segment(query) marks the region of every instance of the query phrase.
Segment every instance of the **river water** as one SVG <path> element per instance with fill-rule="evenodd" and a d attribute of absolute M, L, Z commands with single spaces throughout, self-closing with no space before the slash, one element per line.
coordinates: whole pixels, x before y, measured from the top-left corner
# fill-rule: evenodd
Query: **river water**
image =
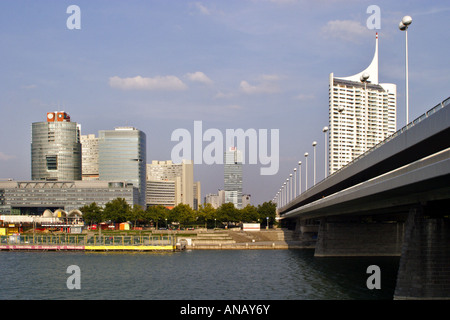
<path fill-rule="evenodd" d="M 114 299 L 127 300 L 265 300 L 341 300 L 393 299 L 399 257 L 330 258 L 313 258 L 313 250 L 192 250 L 180 252 L 152 253 L 122 253 L 56 252 L 0 252 L 0 300 L 16 299 L 49 300 L 110 300 Z M 381 271 L 381 289 L 367 289 L 366 280 L 372 275 L 366 272 L 369 265 L 378 265 Z M 79 279 L 80 289 L 68 289 L 67 281 L 73 274 L 68 272 L 67 268 L 72 265 L 79 266 Z"/>

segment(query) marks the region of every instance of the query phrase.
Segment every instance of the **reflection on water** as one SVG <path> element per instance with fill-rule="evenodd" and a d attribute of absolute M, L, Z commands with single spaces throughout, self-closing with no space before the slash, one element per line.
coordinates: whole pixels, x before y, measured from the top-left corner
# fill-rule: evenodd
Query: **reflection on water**
<path fill-rule="evenodd" d="M 143 299 L 154 300 L 158 299 L 171 300 L 187 299 L 226 300 L 230 299 L 239 300 L 255 299 L 269 300 L 328 299 L 392 299 L 394 291 L 399 258 L 393 257 L 329 258 L 315 258 L 312 250 L 196 250 L 183 252 L 111 253 L 59 252 L 0 252 L 0 280 L 2 284 L 0 299 Z M 369 290 L 366 285 L 366 281 L 369 276 L 366 272 L 368 265 L 378 265 L 381 270 L 381 290 Z M 81 271 L 81 290 L 69 290 L 66 285 L 67 278 L 71 275 L 65 272 L 70 265 L 78 265 Z"/>

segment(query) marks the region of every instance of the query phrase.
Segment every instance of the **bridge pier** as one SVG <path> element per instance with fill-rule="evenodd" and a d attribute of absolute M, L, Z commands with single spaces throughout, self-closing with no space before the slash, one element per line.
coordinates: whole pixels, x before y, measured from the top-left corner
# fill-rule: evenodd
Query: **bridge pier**
<path fill-rule="evenodd" d="M 411 209 L 406 224 L 405 238 L 400 261 L 396 287 L 393 299 L 450 299 L 450 201 L 445 201 L 438 201 L 422 206 L 417 206 Z"/>
<path fill-rule="evenodd" d="M 330 217 L 321 219 L 316 246 L 315 253 L 315 257 L 350 256 L 400 256 L 404 233 L 404 221 L 372 221 L 370 216 L 348 216 L 346 217 Z"/>

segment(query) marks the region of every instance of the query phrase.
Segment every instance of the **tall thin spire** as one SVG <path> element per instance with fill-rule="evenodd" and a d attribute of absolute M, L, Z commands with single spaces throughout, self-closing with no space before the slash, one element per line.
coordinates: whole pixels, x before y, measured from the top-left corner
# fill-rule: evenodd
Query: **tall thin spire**
<path fill-rule="evenodd" d="M 359 73 L 352 76 L 346 77 L 335 77 L 338 79 L 353 81 L 360 81 L 360 78 L 363 73 L 368 73 L 369 77 L 368 81 L 369 81 L 373 84 L 379 84 L 378 77 L 378 33 L 376 33 L 375 52 L 372 61 L 368 67 L 366 69 Z"/>

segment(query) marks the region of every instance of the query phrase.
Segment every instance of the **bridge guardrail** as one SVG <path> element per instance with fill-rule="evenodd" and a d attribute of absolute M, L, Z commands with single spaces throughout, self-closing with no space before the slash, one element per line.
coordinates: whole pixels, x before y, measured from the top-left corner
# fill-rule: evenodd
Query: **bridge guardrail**
<path fill-rule="evenodd" d="M 310 189 L 321 184 L 326 182 L 329 179 L 349 166 L 355 163 L 383 145 L 399 135 L 413 127 L 419 123 L 433 114 L 446 107 L 450 106 L 450 96 L 418 117 L 391 135 L 387 137 L 382 141 L 377 144 L 351 161 L 323 179 L 310 188 Z M 285 206 L 280 208 L 280 211 L 283 211 L 284 207 L 288 207 L 288 203 Z M 305 192 L 309 190 L 308 188 Z"/>

